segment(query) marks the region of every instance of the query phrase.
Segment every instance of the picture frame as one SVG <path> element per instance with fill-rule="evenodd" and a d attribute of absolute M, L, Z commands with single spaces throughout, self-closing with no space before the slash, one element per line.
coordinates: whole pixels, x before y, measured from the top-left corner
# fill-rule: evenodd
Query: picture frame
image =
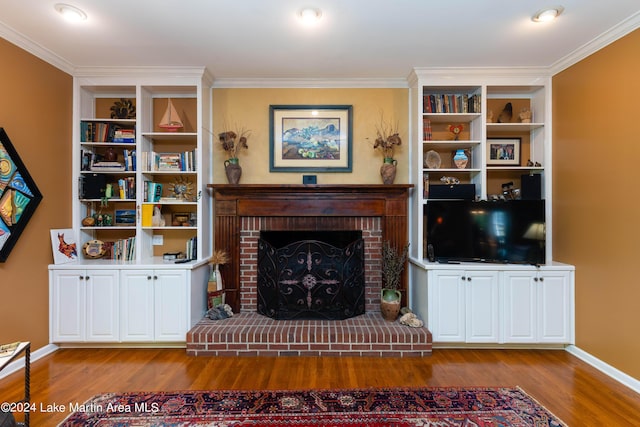
<path fill-rule="evenodd" d="M 62 264 L 77 261 L 79 252 L 75 232 L 73 229 L 51 229 L 50 231 L 53 259 L 55 264 Z"/>
<path fill-rule="evenodd" d="M 270 105 L 270 172 L 352 172 L 352 105 Z"/>
<path fill-rule="evenodd" d="M 0 263 L 5 263 L 12 250 L 43 197 L 17 152 L 4 128 L 0 128 Z"/>
<path fill-rule="evenodd" d="M 511 137 L 509 138 L 491 138 L 487 139 L 487 166 L 520 166 L 521 162 L 521 138 Z"/>
<path fill-rule="evenodd" d="M 114 226 L 127 226 L 134 227 L 136 223 L 136 209 L 117 209 L 114 213 Z"/>

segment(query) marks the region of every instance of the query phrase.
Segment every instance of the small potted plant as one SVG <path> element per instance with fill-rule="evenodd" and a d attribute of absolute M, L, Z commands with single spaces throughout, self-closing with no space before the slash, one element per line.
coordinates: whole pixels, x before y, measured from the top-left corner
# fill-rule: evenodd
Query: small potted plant
<path fill-rule="evenodd" d="M 401 299 L 400 280 L 408 255 L 409 242 L 399 251 L 388 241 L 384 241 L 382 248 L 382 272 L 383 286 L 381 292 L 381 309 L 382 315 L 385 320 L 392 321 L 396 320 L 400 311 Z"/>

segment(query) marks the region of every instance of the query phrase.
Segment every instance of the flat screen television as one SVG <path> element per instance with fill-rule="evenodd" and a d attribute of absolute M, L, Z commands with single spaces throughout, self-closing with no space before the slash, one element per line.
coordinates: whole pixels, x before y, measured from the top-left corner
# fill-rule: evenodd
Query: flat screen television
<path fill-rule="evenodd" d="M 426 240 L 428 251 L 433 254 L 433 260 L 441 262 L 483 262 L 529 264 L 536 265 L 545 263 L 545 207 L 544 200 L 480 201 L 452 200 L 429 200 L 425 206 Z"/>

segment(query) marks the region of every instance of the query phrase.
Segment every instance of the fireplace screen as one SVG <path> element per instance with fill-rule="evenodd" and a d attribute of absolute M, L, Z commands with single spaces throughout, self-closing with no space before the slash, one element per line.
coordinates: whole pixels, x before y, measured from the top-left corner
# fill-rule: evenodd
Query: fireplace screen
<path fill-rule="evenodd" d="M 261 231 L 258 243 L 258 295 L 257 312 L 275 319 L 285 320 L 298 319 L 320 319 L 339 320 L 356 316 L 365 313 L 364 242 L 361 231 Z"/>

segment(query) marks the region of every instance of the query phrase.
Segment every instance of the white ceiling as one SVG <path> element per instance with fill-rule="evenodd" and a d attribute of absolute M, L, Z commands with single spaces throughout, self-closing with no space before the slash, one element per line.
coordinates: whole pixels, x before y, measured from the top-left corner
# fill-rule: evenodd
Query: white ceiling
<path fill-rule="evenodd" d="M 215 79 L 230 80 L 313 79 L 406 79 L 413 67 L 554 67 L 588 49 L 592 50 L 640 26 L 640 0 L 301 0 L 0 0 L 0 36 L 22 47 L 68 72 L 87 67 L 206 66 Z M 54 3 L 65 2 L 84 9 L 89 20 L 78 24 L 68 24 L 54 9 Z M 561 4 L 566 9 L 555 22 L 543 24 L 531 22 L 531 16 L 541 8 Z M 302 27 L 295 16 L 303 6 L 321 8 L 323 15 L 319 24 L 311 28 Z"/>

